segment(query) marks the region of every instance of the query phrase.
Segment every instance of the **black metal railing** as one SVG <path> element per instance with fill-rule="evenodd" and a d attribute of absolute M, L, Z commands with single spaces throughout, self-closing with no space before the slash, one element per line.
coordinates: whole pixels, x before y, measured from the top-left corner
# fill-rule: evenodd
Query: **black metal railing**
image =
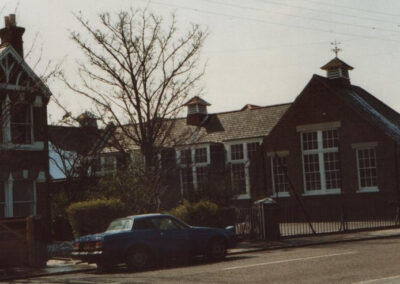
<path fill-rule="evenodd" d="M 284 237 L 303 236 L 317 234 L 325 234 L 356 231 L 359 230 L 369 230 L 395 227 L 400 225 L 399 219 L 400 209 L 397 192 L 389 192 L 387 193 L 379 192 L 377 193 L 358 193 L 324 196 L 312 196 L 302 197 L 298 199 L 290 198 L 280 198 L 276 199 L 278 209 L 276 219 L 279 225 L 280 236 Z M 259 206 L 251 208 L 241 208 L 236 210 L 236 227 L 238 232 L 249 238 L 260 239 L 266 239 L 268 233 L 263 226 L 268 226 L 268 222 L 263 221 L 269 216 L 264 216 L 266 211 L 261 210 Z"/>
<path fill-rule="evenodd" d="M 263 220 L 264 220 L 263 215 L 262 208 L 258 206 L 248 208 L 236 208 L 235 217 L 236 221 L 235 222 L 235 229 L 237 234 L 246 239 L 253 239 L 260 240 L 264 239 L 265 235 L 264 225 Z"/>

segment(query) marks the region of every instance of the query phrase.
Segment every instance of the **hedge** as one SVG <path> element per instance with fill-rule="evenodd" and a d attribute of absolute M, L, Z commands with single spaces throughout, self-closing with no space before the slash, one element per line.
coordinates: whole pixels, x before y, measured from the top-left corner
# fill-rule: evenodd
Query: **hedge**
<path fill-rule="evenodd" d="M 107 200 L 103 199 L 96 199 L 94 200 L 84 201 L 71 204 L 67 210 L 68 218 L 72 228 L 74 236 L 77 237 L 84 235 L 102 232 L 105 231 L 110 222 L 115 219 L 125 215 L 124 205 L 119 199 L 111 199 Z"/>
<path fill-rule="evenodd" d="M 217 204 L 209 201 L 204 200 L 196 203 L 191 203 L 186 201 L 181 205 L 169 211 L 168 213 L 181 219 L 190 225 L 195 226 L 218 227 L 224 227 L 228 225 L 232 225 L 231 220 L 227 220 L 226 215 L 227 209 L 220 209 Z"/>

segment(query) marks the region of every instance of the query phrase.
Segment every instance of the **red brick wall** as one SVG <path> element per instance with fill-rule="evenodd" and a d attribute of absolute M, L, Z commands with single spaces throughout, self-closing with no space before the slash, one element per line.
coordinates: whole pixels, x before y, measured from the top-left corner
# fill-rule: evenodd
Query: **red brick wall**
<path fill-rule="evenodd" d="M 358 188 L 356 150 L 352 148 L 352 143 L 374 142 L 378 142 L 377 151 L 378 186 L 380 191 L 388 192 L 397 190 L 396 149 L 395 142 L 390 139 L 377 128 L 358 114 L 356 110 L 344 104 L 342 100 L 333 94 L 316 80 L 312 80 L 274 129 L 271 133 L 264 141 L 264 148 L 265 152 L 283 151 L 289 151 L 288 162 L 288 174 L 296 190 L 301 194 L 304 192 L 302 164 L 302 157 L 300 139 L 300 133 L 296 131 L 296 126 L 300 125 L 322 123 L 327 122 L 340 121 L 341 125 L 338 130 L 339 136 L 339 149 L 342 171 L 342 192 L 348 193 L 355 192 Z M 269 157 L 266 163 L 266 173 L 267 179 L 265 187 L 268 195 L 272 194 L 272 182 L 270 162 Z"/>

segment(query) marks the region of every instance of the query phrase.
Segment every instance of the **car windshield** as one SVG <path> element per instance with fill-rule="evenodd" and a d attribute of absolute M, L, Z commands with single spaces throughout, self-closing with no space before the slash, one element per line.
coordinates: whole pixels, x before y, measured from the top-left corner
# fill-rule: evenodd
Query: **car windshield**
<path fill-rule="evenodd" d="M 179 219 L 175 217 L 174 220 L 179 223 L 182 227 L 186 227 L 187 228 L 192 227 L 186 223 L 180 219 Z"/>
<path fill-rule="evenodd" d="M 132 229 L 133 221 L 132 219 L 125 218 L 123 219 L 118 219 L 111 222 L 107 229 L 107 231 L 127 231 Z"/>

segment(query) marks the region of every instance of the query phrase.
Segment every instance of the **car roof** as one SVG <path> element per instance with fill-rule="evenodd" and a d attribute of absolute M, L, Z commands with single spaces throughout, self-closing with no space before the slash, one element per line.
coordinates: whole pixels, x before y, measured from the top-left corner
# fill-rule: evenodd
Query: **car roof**
<path fill-rule="evenodd" d="M 151 214 L 146 214 L 134 215 L 128 216 L 125 218 L 137 219 L 135 220 L 142 219 L 156 217 L 164 216 L 168 216 L 168 217 L 172 215 L 157 213 L 149 213 Z"/>

